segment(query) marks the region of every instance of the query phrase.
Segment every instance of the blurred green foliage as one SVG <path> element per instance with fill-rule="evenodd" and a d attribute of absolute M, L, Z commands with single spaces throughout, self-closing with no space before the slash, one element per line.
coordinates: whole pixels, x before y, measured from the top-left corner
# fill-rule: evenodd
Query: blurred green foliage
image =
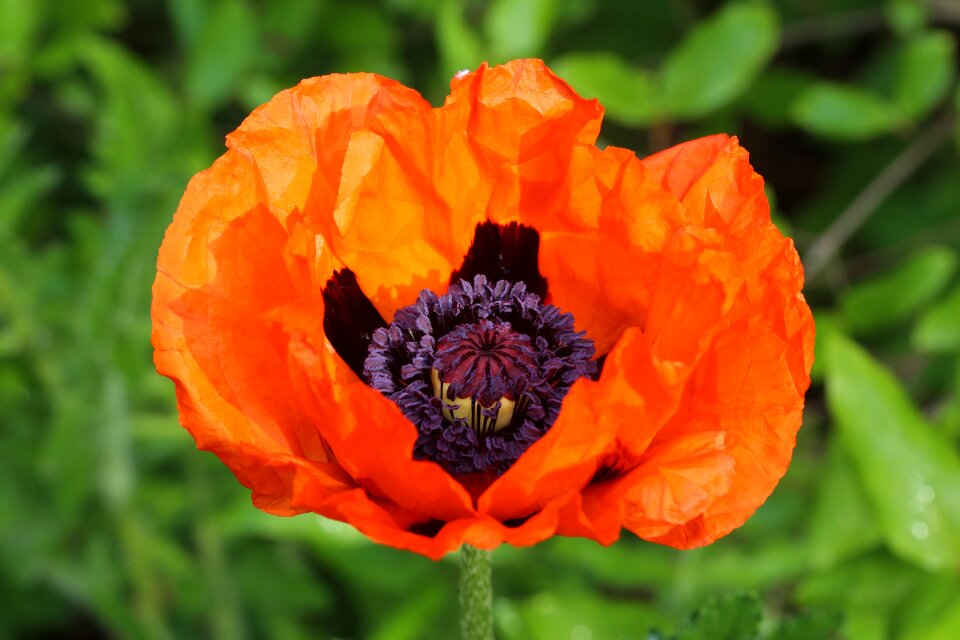
<path fill-rule="evenodd" d="M 248 494 L 210 454 L 199 454 L 176 420 L 172 386 L 152 371 L 148 308 L 157 247 L 188 178 L 220 154 L 224 137 L 253 107 L 304 77 L 336 71 L 372 70 L 397 78 L 439 102 L 454 71 L 520 56 L 543 56 L 584 95 L 599 97 L 608 109 L 602 141 L 646 152 L 719 130 L 739 134 L 777 205 L 774 217 L 808 260 L 807 295 L 818 318 L 818 362 L 794 464 L 773 496 L 745 527 L 709 548 L 680 553 L 626 536 L 609 550 L 584 540 L 554 539 L 530 549 L 501 548 L 495 556 L 496 616 L 501 638 L 823 638 L 935 640 L 960 637 L 960 284 L 960 181 L 955 120 L 960 7 L 947 0 L 728 1 L 659 3 L 589 0 L 325 0 L 160 0 L 60 2 L 0 0 L 0 518 L 0 638 L 445 638 L 456 628 L 455 565 L 375 546 L 347 526 L 310 516 L 271 518 L 250 507 Z"/>

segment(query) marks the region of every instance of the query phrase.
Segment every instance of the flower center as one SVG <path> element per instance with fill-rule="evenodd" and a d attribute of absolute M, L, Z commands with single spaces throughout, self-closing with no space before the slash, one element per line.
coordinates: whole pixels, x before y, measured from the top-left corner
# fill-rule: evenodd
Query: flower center
<path fill-rule="evenodd" d="M 483 320 L 477 323 L 460 325 L 437 341 L 436 356 L 431 374 L 434 396 L 443 402 L 443 416 L 450 422 L 460 419 L 480 434 L 485 435 L 499 431 L 522 417 L 522 411 L 517 411 L 517 400 L 522 398 L 531 378 L 537 374 L 537 360 L 529 336 L 515 332 L 509 323 Z"/>
<path fill-rule="evenodd" d="M 525 284 L 501 280 L 491 285 L 482 274 L 470 281 L 462 280 L 441 297 L 427 290 L 421 292 L 416 303 L 398 310 L 389 326 L 374 330 L 362 371 L 368 382 L 396 403 L 419 430 L 413 457 L 437 461 L 455 475 L 491 470 L 501 474 L 554 423 L 569 387 L 579 378 L 596 373 L 593 342 L 574 330 L 574 317 L 540 301 L 539 296 L 527 292 Z"/>

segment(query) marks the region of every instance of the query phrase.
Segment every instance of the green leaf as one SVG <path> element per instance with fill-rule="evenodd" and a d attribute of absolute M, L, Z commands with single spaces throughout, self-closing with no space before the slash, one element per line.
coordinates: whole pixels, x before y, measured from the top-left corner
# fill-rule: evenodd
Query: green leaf
<path fill-rule="evenodd" d="M 936 412 L 934 419 L 936 428 L 941 431 L 949 438 L 955 442 L 960 442 L 960 358 L 955 358 L 953 363 L 954 371 L 950 395 Z"/>
<path fill-rule="evenodd" d="M 883 551 L 858 557 L 829 571 L 814 573 L 800 581 L 794 593 L 797 602 L 807 608 L 821 607 L 825 605 L 842 606 L 846 612 L 853 608 L 889 611 L 892 606 L 913 592 L 917 585 L 930 574 Z"/>
<path fill-rule="evenodd" d="M 920 250 L 895 268 L 875 278 L 849 287 L 840 297 L 840 309 L 848 328 L 856 335 L 868 335 L 897 325 L 910 317 L 939 296 L 957 268 L 957 256 L 950 248 L 935 246 Z"/>
<path fill-rule="evenodd" d="M 914 120 L 924 117 L 943 100 L 949 90 L 955 75 L 955 39 L 951 33 L 944 31 L 935 31 L 921 34 L 908 41 L 898 53 L 894 95 L 895 103 L 906 118 Z"/>
<path fill-rule="evenodd" d="M 667 109 L 671 115 L 681 118 L 693 118 L 704 115 L 726 105 L 739 96 L 747 89 L 773 56 L 779 44 L 779 20 L 773 9 L 766 5 L 739 2 L 728 5 L 706 20 L 698 24 L 667 57 L 662 68 L 662 85 Z"/>
<path fill-rule="evenodd" d="M 885 7 L 886 18 L 893 30 L 900 35 L 908 35 L 916 32 L 923 28 L 928 18 L 929 8 L 926 3 L 915 0 L 888 0 Z"/>
<path fill-rule="evenodd" d="M 27 168 L 21 167 L 17 160 L 23 156 L 31 137 L 22 126 L 8 128 L 0 126 L 0 240 L 8 249 L 24 218 L 37 209 L 37 203 L 61 181 L 61 171 L 53 166 L 34 166 Z M 0 336 L 4 328 L 0 321 Z"/>
<path fill-rule="evenodd" d="M 100 196 L 110 200 L 112 205 L 131 205 L 135 201 L 143 201 L 150 190 L 168 187 L 160 184 L 163 173 L 171 167 L 171 148 L 181 140 L 176 134 L 185 121 L 174 97 L 153 70 L 126 50 L 106 39 L 92 38 L 82 46 L 83 62 L 96 81 L 101 94 L 96 123 L 96 134 L 92 147 L 99 163 L 90 167 L 86 177 L 94 191 Z M 158 167 L 156 160 L 162 156 L 168 161 Z"/>
<path fill-rule="evenodd" d="M 207 14 L 189 56 L 186 67 L 185 88 L 190 98 L 203 107 L 212 107 L 218 105 L 233 93 L 256 59 L 259 46 L 257 20 L 250 6 L 243 0 L 220 0 Z"/>
<path fill-rule="evenodd" d="M 544 45 L 550 33 L 556 11 L 556 0 L 494 0 L 488 9 L 485 17 L 484 30 L 493 52 L 498 60 L 505 60 L 515 58 L 541 56 Z M 478 66 L 478 59 L 470 67 Z"/>
<path fill-rule="evenodd" d="M 675 569 L 672 559 L 659 554 L 649 545 L 618 545 L 618 554 L 607 553 L 607 549 L 581 538 L 555 537 L 548 547 L 551 557 L 564 564 L 583 563 L 583 569 L 594 580 L 617 588 L 628 589 L 648 588 L 654 590 L 664 589 L 673 582 Z"/>
<path fill-rule="evenodd" d="M 960 284 L 942 299 L 924 313 L 914 328 L 912 335 L 912 343 L 917 350 L 929 353 L 942 353 L 960 350 Z"/>
<path fill-rule="evenodd" d="M 192 0 L 167 0 L 166 4 L 173 31 L 181 45 L 189 48 L 194 46 L 199 38 L 207 17 L 212 7 L 207 3 L 196 2 Z"/>
<path fill-rule="evenodd" d="M 18 173 L 5 180 L 0 180 L 0 238 L 5 242 L 14 234 L 20 221 L 33 210 L 37 201 L 45 194 L 54 188 L 61 179 L 61 173 L 54 167 L 40 167 L 35 169 Z"/>
<path fill-rule="evenodd" d="M 888 545 L 898 555 L 932 571 L 954 566 L 960 558 L 960 495 L 954 489 L 960 485 L 960 457 L 947 440 L 926 423 L 895 378 L 853 342 L 834 332 L 825 343 L 827 403 L 843 445 L 852 459 L 876 514 Z"/>
<path fill-rule="evenodd" d="M 953 138 L 954 144 L 959 151 L 960 149 L 960 119 L 954 124 Z M 958 87 L 953 94 L 952 103 L 953 110 L 956 112 L 960 111 L 960 87 Z"/>
<path fill-rule="evenodd" d="M 632 67 L 616 54 L 607 52 L 591 53 L 573 53 L 558 59 L 552 64 L 553 70 L 562 77 L 579 93 L 585 97 L 596 97 L 604 107 L 606 113 L 612 119 L 630 126 L 645 126 L 658 118 L 660 99 L 652 75 L 646 71 Z"/>
<path fill-rule="evenodd" d="M 448 78 L 461 69 L 474 70 L 486 57 L 484 45 L 476 31 L 464 20 L 464 9 L 462 0 L 445 0 L 441 6 L 436 23 L 436 36 L 446 78 Z"/>
<path fill-rule="evenodd" d="M 377 73 L 401 81 L 406 80 L 407 68 L 399 62 L 399 45 L 402 35 L 397 26 L 386 13 L 374 4 L 358 3 L 334 3 L 324 10 L 320 34 L 325 46 L 332 47 L 337 53 L 336 69 L 345 72 L 365 71 Z"/>
<path fill-rule="evenodd" d="M 757 637 L 759 624 L 762 616 L 761 604 L 757 595 L 744 593 L 734 593 L 712 598 L 695 612 L 678 629 L 677 640 L 748 640 Z"/>
<path fill-rule="evenodd" d="M 826 607 L 786 618 L 777 629 L 766 640 L 824 640 L 835 637 L 842 621 L 842 614 L 834 608 Z"/>
<path fill-rule="evenodd" d="M 800 94 L 790 107 L 790 115 L 793 122 L 813 135 L 830 139 L 853 141 L 869 139 L 890 131 L 896 124 L 895 114 L 881 96 L 861 88 L 829 82 L 819 82 L 812 85 Z"/>
<path fill-rule="evenodd" d="M 801 93 L 815 81 L 813 76 L 809 73 L 792 69 L 768 69 L 757 81 L 744 98 L 745 107 L 759 122 L 771 127 L 782 127 L 788 125 L 790 121 L 789 110 L 791 105 Z"/>
<path fill-rule="evenodd" d="M 844 332 L 845 328 L 843 319 L 838 312 L 833 310 L 821 309 L 814 309 L 814 314 L 816 329 L 814 354 L 816 354 L 811 371 L 811 379 L 815 382 L 821 382 L 824 376 L 825 362 L 819 355 L 823 344 L 830 333 L 835 332 Z"/>
<path fill-rule="evenodd" d="M 905 640 L 954 640 L 960 627 L 960 578 L 951 572 L 942 574 L 930 574 L 912 592 L 901 608 L 898 638 Z"/>
<path fill-rule="evenodd" d="M 882 541 L 882 535 L 865 491 L 846 451 L 835 441 L 831 443 L 825 467 L 820 475 L 817 496 L 809 521 L 807 538 L 811 563 L 818 568 L 831 567 L 845 559 L 871 549 Z"/>
<path fill-rule="evenodd" d="M 328 15 L 324 13 L 330 9 L 327 3 L 310 0 L 286 0 L 282 2 L 263 3 L 256 5 L 260 12 L 261 32 L 271 39 L 279 36 L 284 39 L 286 46 L 273 54 L 277 56 L 277 63 L 286 66 L 284 58 L 289 55 L 289 48 L 306 45 L 317 36 L 318 26 Z"/>
<path fill-rule="evenodd" d="M 859 640 L 887 640 L 891 637 L 890 628 L 890 615 L 887 611 L 868 608 L 850 608 L 845 615 L 841 632 L 841 637 Z"/>
<path fill-rule="evenodd" d="M 912 565 L 891 556 L 884 551 L 857 558 L 826 572 L 813 574 L 801 581 L 794 592 L 797 602 L 809 610 L 828 610 L 838 607 L 842 609 L 843 617 L 841 638 L 861 640 L 886 640 L 891 637 L 887 632 L 894 607 L 910 595 L 928 574 Z M 818 640 L 820 636 L 809 636 Z"/>
<path fill-rule="evenodd" d="M 690 570 L 689 578 L 694 579 L 701 592 L 725 590 L 750 590 L 759 589 L 768 584 L 788 581 L 802 575 L 808 570 L 809 562 L 807 551 L 802 546 L 780 539 L 774 538 L 767 541 L 743 547 L 713 549 L 701 556 L 686 560 L 686 565 L 696 567 Z M 674 579 L 683 582 L 681 578 Z"/>
<path fill-rule="evenodd" d="M 551 588 L 524 600 L 500 603 L 495 606 L 496 621 L 501 633 L 497 636 L 507 640 L 555 640 L 559 638 L 586 639 L 644 637 L 647 630 L 664 622 L 664 618 L 642 602 L 632 600 L 605 598 L 594 589 L 571 586 Z"/>
<path fill-rule="evenodd" d="M 396 610 L 387 615 L 370 636 L 370 640 L 416 640 L 422 637 L 424 621 L 436 619 L 440 613 L 449 612 L 456 607 L 455 597 L 441 584 L 434 583 L 423 586 L 399 602 Z M 448 622 L 455 624 L 457 619 L 452 619 Z"/>
<path fill-rule="evenodd" d="M 9 68 L 24 61 L 28 58 L 37 29 L 40 24 L 41 5 L 31 0 L 0 0 L 0 14 L 3 18 L 0 22 L 0 68 L 4 68 L 4 73 L 9 72 Z"/>

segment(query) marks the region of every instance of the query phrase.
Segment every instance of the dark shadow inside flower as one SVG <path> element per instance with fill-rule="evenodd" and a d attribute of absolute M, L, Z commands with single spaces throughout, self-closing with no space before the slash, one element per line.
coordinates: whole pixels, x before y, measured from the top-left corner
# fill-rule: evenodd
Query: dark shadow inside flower
<path fill-rule="evenodd" d="M 416 523 L 411 525 L 406 529 L 411 533 L 412 533 L 430 538 L 436 537 L 446 524 L 444 520 L 432 519 L 427 521 Z"/>
<path fill-rule="evenodd" d="M 503 525 L 509 528 L 518 528 L 522 526 L 529 521 L 533 514 L 524 517 L 514 518 L 508 519 L 503 521 Z"/>

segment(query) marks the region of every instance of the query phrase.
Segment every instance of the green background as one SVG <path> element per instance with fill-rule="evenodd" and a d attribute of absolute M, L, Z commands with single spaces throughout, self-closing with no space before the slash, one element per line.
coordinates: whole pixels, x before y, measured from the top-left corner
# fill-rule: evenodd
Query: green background
<path fill-rule="evenodd" d="M 148 309 L 157 248 L 188 178 L 223 152 L 223 138 L 254 107 L 301 78 L 336 71 L 377 71 L 416 87 L 438 105 L 455 70 L 522 56 L 542 56 L 582 94 L 599 97 L 608 110 L 601 142 L 632 148 L 641 155 L 708 132 L 737 133 L 768 184 L 778 226 L 795 240 L 808 270 L 806 293 L 818 320 L 817 365 L 794 463 L 773 496 L 743 528 L 708 548 L 682 553 L 625 536 L 609 549 L 584 540 L 557 538 L 530 549 L 500 548 L 495 555 L 496 621 L 501 639 L 749 638 L 953 639 L 960 636 L 960 319 L 960 167 L 955 124 L 958 4 L 939 1 L 650 2 L 583 0 L 385 0 L 381 2 L 212 0 L 0 1 L 0 638 L 370 638 L 380 640 L 455 637 L 456 555 L 439 562 L 373 545 L 349 527 L 310 515 L 281 520 L 258 512 L 228 470 L 177 425 L 172 384 L 152 371 Z"/>

